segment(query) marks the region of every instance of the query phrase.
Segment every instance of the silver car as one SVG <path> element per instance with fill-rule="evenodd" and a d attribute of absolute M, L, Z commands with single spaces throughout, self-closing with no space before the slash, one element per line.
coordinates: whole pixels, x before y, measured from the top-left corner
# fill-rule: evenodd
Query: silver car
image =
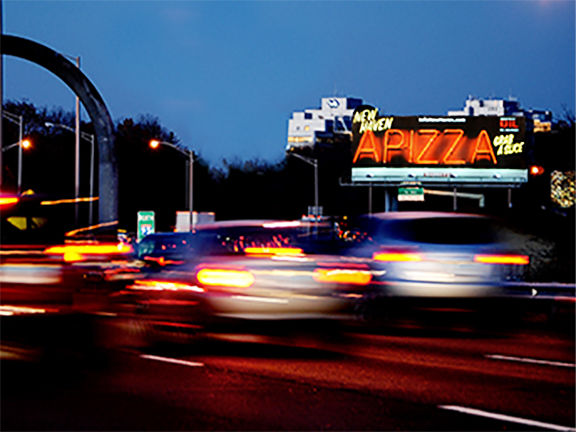
<path fill-rule="evenodd" d="M 502 294 L 502 282 L 521 279 L 525 269 L 529 262 L 529 257 L 512 250 L 507 238 L 510 233 L 504 225 L 487 216 L 471 214 L 432 212 L 389 212 L 363 217 L 356 228 L 354 245 L 349 249 L 351 255 L 371 258 L 379 273 L 380 291 L 388 296 L 407 297 L 449 297 L 464 298 L 492 296 Z"/>

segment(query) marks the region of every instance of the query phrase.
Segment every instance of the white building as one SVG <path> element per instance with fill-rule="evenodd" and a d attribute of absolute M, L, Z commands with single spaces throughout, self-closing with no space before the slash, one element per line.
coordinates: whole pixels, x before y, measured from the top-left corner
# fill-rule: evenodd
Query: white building
<path fill-rule="evenodd" d="M 447 115 L 450 116 L 523 116 L 524 114 L 519 105 L 519 102 L 514 100 L 494 99 L 478 99 L 470 96 L 466 101 L 464 109 L 460 111 L 448 111 Z"/>
<path fill-rule="evenodd" d="M 550 111 L 534 110 L 526 110 L 521 108 L 518 101 L 511 99 L 479 99 L 469 96 L 466 101 L 464 109 L 460 111 L 448 111 L 447 116 L 508 116 L 525 117 L 533 122 L 533 132 L 545 132 L 551 130 L 552 120 L 552 114 Z"/>
<path fill-rule="evenodd" d="M 331 138 L 338 134 L 351 134 L 352 120 L 354 109 L 362 104 L 362 99 L 342 97 L 329 97 L 321 99 L 321 109 L 307 109 L 301 112 L 299 111 L 293 112 L 292 117 L 288 123 L 288 143 L 286 149 L 291 150 L 304 147 L 312 147 L 317 144 L 319 139 L 324 138 Z"/>

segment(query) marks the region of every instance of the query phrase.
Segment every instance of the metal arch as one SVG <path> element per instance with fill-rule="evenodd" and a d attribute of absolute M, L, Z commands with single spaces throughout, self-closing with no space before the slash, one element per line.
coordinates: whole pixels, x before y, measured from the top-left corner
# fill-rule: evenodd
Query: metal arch
<path fill-rule="evenodd" d="M 105 103 L 95 86 L 91 82 L 76 65 L 54 50 L 38 43 L 24 38 L 8 35 L 1 35 L 1 54 L 15 56 L 32 62 L 43 67 L 61 79 L 80 99 L 93 122 L 96 139 L 99 151 L 99 223 L 113 222 L 118 220 L 118 177 L 113 123 Z"/>

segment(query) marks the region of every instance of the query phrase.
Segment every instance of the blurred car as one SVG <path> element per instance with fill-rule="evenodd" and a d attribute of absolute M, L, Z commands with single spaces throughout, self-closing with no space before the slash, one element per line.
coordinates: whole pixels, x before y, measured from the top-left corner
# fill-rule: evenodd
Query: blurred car
<path fill-rule="evenodd" d="M 136 256 L 146 267 L 146 271 L 153 271 L 166 266 L 180 265 L 186 262 L 192 261 L 201 256 L 244 254 L 246 250 L 250 251 L 250 247 L 270 247 L 279 250 L 284 247 L 301 249 L 304 253 L 315 254 L 325 253 L 332 254 L 339 251 L 337 245 L 340 241 L 334 226 L 327 222 L 317 224 L 313 222 L 299 221 L 251 220 L 237 221 L 233 220 L 197 226 L 193 232 L 164 232 L 151 234 L 145 237 L 136 247 Z"/>
<path fill-rule="evenodd" d="M 312 333 L 352 317 L 357 303 L 363 299 L 373 275 L 366 260 L 316 252 L 315 242 L 321 235 L 315 226 L 297 221 L 232 221 L 199 226 L 194 233 L 181 233 L 147 236 L 138 247 L 138 255 L 142 260 L 153 263 L 152 269 L 115 297 L 121 315 L 129 318 L 146 333 L 147 341 L 170 340 L 171 336 L 217 333 L 282 335 L 296 333 Z"/>
<path fill-rule="evenodd" d="M 12 345 L 32 347 L 42 356 L 57 352 L 67 352 L 74 348 L 91 349 L 97 345 L 96 324 L 98 314 L 107 308 L 110 293 L 118 287 L 133 279 L 138 269 L 130 270 L 126 265 L 132 262 L 132 247 L 109 237 L 101 240 L 81 238 L 73 234 L 83 230 L 66 231 L 70 226 L 63 220 L 71 207 L 64 209 L 54 201 L 33 195 L 0 195 L 0 325 L 2 329 L 2 346 Z"/>
<path fill-rule="evenodd" d="M 388 212 L 362 218 L 357 227 L 355 244 L 350 248 L 350 253 L 355 256 L 371 257 L 380 271 L 380 281 L 385 285 L 387 294 L 402 296 L 445 297 L 478 297 L 497 293 L 503 281 L 521 280 L 525 266 L 529 263 L 529 257 L 511 250 L 508 241 L 506 227 L 494 219 L 481 215 L 433 212 Z"/>
<path fill-rule="evenodd" d="M 497 220 L 483 215 L 434 212 L 413 212 L 408 211 L 375 214 L 360 218 L 347 236 L 349 242 L 348 255 L 372 259 L 375 275 L 373 283 L 375 287 L 368 314 L 373 318 L 386 314 L 400 316 L 408 310 L 461 311 L 469 308 L 495 311 L 495 306 L 502 307 L 507 296 L 506 284 L 510 281 L 522 280 L 525 269 L 529 262 L 529 257 L 511 249 L 508 239 L 510 231 Z"/>
<path fill-rule="evenodd" d="M 76 234 L 85 230 L 66 231 L 63 215 L 70 213 L 55 205 L 56 201 L 50 201 L 34 195 L 0 195 L 0 306 L 1 316 L 23 315 L 27 313 L 76 313 L 85 311 L 87 307 L 95 310 L 100 306 L 87 300 L 89 296 L 94 301 L 98 296 L 98 303 L 105 302 L 110 285 L 122 280 L 121 274 L 129 272 L 125 265 L 132 261 L 132 246 L 110 238 L 83 238 Z"/>

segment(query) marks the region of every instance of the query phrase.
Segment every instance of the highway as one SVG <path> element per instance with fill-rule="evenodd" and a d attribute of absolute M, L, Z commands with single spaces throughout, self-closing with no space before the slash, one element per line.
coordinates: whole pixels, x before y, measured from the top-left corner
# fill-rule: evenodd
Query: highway
<path fill-rule="evenodd" d="M 26 351 L 4 346 L 2 353 L 2 430 L 446 430 L 459 431 L 514 430 L 556 430 L 575 431 L 575 347 L 573 334 L 539 326 L 526 325 L 513 331 L 475 332 L 468 329 L 433 331 L 418 328 L 349 333 L 327 347 L 319 348 L 256 343 L 248 337 L 237 341 L 211 340 L 187 346 L 166 346 L 154 349 L 117 347 L 83 366 L 70 359 L 45 363 L 26 361 Z"/>

